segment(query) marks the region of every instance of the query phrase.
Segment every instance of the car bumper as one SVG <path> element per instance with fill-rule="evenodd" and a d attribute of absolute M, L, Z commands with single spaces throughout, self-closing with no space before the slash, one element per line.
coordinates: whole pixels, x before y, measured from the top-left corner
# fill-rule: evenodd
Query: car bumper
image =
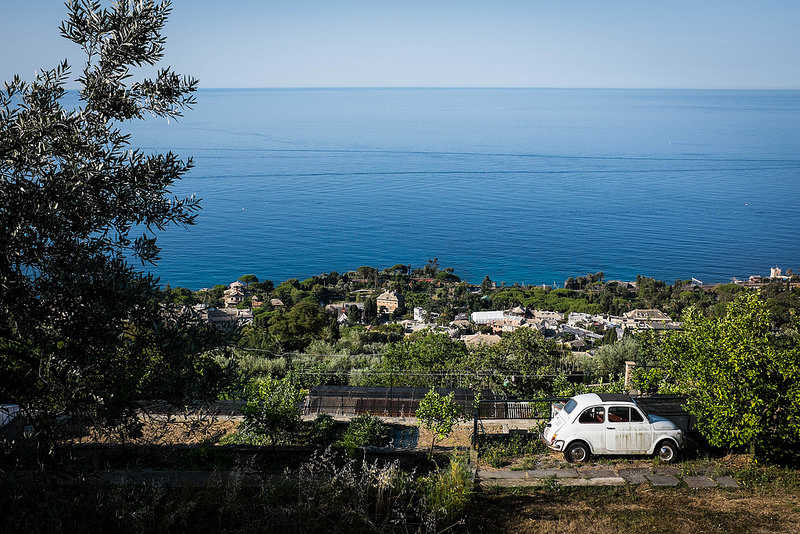
<path fill-rule="evenodd" d="M 561 440 L 555 440 L 551 443 L 550 441 L 546 439 L 544 434 L 542 432 L 539 436 L 544 445 L 550 449 L 559 452 L 563 451 L 564 446 L 564 442 Z"/>

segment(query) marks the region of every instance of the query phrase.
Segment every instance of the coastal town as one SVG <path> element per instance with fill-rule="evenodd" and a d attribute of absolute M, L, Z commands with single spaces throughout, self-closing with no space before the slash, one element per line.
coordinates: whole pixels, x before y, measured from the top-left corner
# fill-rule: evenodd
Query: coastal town
<path fill-rule="evenodd" d="M 429 270 L 410 274 L 397 266 L 381 271 L 367 267 L 342 275 L 322 275 L 303 282 L 291 279 L 275 288 L 270 284 L 259 283 L 254 275 L 248 275 L 227 285 L 195 292 L 195 299 L 206 297 L 204 302 L 193 303 L 192 308 L 205 321 L 219 327 L 252 326 L 255 318 L 266 311 L 284 312 L 292 302 L 291 293 L 280 288 L 289 285 L 295 297 L 315 302 L 340 326 L 363 325 L 367 330 L 382 325 L 397 325 L 405 335 L 427 330 L 447 334 L 451 339 L 463 341 L 467 346 L 496 344 L 507 334 L 519 329 L 530 329 L 574 352 L 590 351 L 597 346 L 623 339 L 629 333 L 681 329 L 680 318 L 655 307 L 636 307 L 620 313 L 574 311 L 537 308 L 518 304 L 499 308 L 491 298 L 509 289 L 523 294 L 534 289 L 548 293 L 560 293 L 577 300 L 592 294 L 596 297 L 610 288 L 632 305 L 639 302 L 645 285 L 654 281 L 644 277 L 631 281 L 603 281 L 601 273 L 567 280 L 562 288 L 551 286 L 527 287 L 516 285 L 505 288 L 487 280 L 483 285 L 469 285 L 454 276 L 452 269 L 440 270 L 431 260 Z M 693 278 L 684 282 L 678 281 L 680 298 L 686 302 L 702 301 L 705 295 L 713 295 L 716 300 L 720 291 L 764 290 L 770 287 L 788 290 L 800 288 L 800 277 L 790 269 L 784 273 L 779 267 L 772 267 L 768 276 L 754 275 L 745 280 L 733 279 L 730 284 L 705 284 Z M 419 292 L 429 293 L 428 307 L 411 304 L 405 295 L 415 291 L 413 300 L 420 301 Z M 458 292 L 470 298 L 457 300 L 462 306 L 448 305 L 444 314 L 442 304 Z M 329 291 L 319 291 L 319 282 L 330 283 Z M 218 296 L 216 303 L 206 298 L 215 291 Z M 324 297 L 315 301 L 314 291 Z M 406 292 L 391 287 L 406 287 Z M 587 303 L 586 308 L 598 307 Z M 363 270 L 371 275 L 365 278 Z"/>

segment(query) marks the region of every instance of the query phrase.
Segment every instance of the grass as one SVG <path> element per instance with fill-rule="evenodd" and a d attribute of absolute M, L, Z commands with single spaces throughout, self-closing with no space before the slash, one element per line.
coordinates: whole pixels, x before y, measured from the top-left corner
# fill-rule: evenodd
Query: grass
<path fill-rule="evenodd" d="M 719 458 L 698 458 L 674 464 L 683 476 L 702 474 L 713 476 L 731 475 L 740 485 L 739 489 L 706 488 L 694 489 L 685 486 L 674 488 L 656 488 L 648 484 L 599 487 L 567 487 L 545 482 L 536 487 L 522 488 L 493 488 L 476 494 L 470 504 L 465 530 L 472 533 L 484 532 L 503 533 L 591 533 L 606 534 L 629 532 L 656 534 L 678 532 L 731 533 L 751 533 L 800 532 L 800 473 L 792 468 L 753 464 L 747 456 L 727 456 Z M 606 459 L 602 463 L 622 467 L 628 464 L 627 460 Z"/>
<path fill-rule="evenodd" d="M 114 483 L 97 481 L 89 471 L 76 471 L 67 477 L 63 471 L 43 471 L 27 470 L 19 480 L 0 478 L 0 509 L 4 511 L 0 532 L 202 532 L 356 532 L 435 532 L 459 526 L 473 491 L 472 477 L 464 454 L 439 459 L 443 468 L 431 471 L 403 468 L 398 460 L 389 461 L 350 458 L 330 448 L 293 467 L 282 461 L 283 470 L 264 472 L 254 463 L 238 467 L 229 477 L 215 472 L 187 484 L 170 485 L 162 481 Z M 191 459 L 201 464 L 218 451 L 214 448 L 199 448 Z"/>
<path fill-rule="evenodd" d="M 505 467 L 511 464 L 513 460 L 524 457 L 526 458 L 545 451 L 546 450 L 539 439 L 537 435 L 533 434 L 521 435 L 501 435 L 486 437 L 481 441 L 479 455 L 481 460 L 492 467 L 497 468 Z"/>
<path fill-rule="evenodd" d="M 769 491 L 708 489 L 694 490 L 686 488 L 655 489 L 647 485 L 615 487 L 577 488 L 544 485 L 538 488 L 506 490 L 500 489 L 488 491 L 475 496 L 468 511 L 469 517 L 465 526 L 468 532 L 527 533 L 582 533 L 615 534 L 619 532 L 631 532 L 655 534 L 680 532 L 747 533 L 800 532 L 800 496 L 794 484 L 777 483 L 770 486 Z"/>
<path fill-rule="evenodd" d="M 0 509 L 7 510 L 0 532 L 113 530 L 119 532 L 166 532 L 183 530 L 244 532 L 289 530 L 295 532 L 406 532 L 444 530 L 448 532 L 595 533 L 637 532 L 646 533 L 689 532 L 726 533 L 800 532 L 800 477 L 795 469 L 752 463 L 747 456 L 695 457 L 673 465 L 683 475 L 731 476 L 739 482 L 740 489 L 655 488 L 648 484 L 613 487 L 565 487 L 547 479 L 537 487 L 475 490 L 464 460 L 455 456 L 436 459 L 442 469 L 414 473 L 395 464 L 374 464 L 342 456 L 337 462 L 325 456 L 311 462 L 276 460 L 270 469 L 255 464 L 246 466 L 245 472 L 258 478 L 255 486 L 225 482 L 212 487 L 172 488 L 158 486 L 93 484 L 89 478 L 53 489 L 49 482 L 0 486 Z M 559 455 L 538 452 L 539 445 L 528 436 L 509 436 L 486 442 L 482 453 L 496 456 L 508 469 L 568 466 Z M 178 459 L 176 469 L 236 469 L 217 447 L 208 445 L 188 450 Z M 650 459 L 597 458 L 597 465 L 605 467 L 658 466 Z"/>

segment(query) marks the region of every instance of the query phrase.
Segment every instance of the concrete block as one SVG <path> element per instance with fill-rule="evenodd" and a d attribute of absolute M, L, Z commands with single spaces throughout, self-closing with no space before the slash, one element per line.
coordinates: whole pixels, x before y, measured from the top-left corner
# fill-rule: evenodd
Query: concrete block
<path fill-rule="evenodd" d="M 650 482 L 654 486 L 673 487 L 679 485 L 680 481 L 677 477 L 671 475 L 651 474 L 645 475 Z"/>
<path fill-rule="evenodd" d="M 703 488 L 716 487 L 717 483 L 709 477 L 705 476 L 684 476 L 683 479 L 689 487 L 696 488 Z"/>
<path fill-rule="evenodd" d="M 582 469 L 577 469 L 579 477 L 590 478 L 617 477 L 618 476 L 616 472 L 610 469 L 596 469 L 586 468 Z"/>
<path fill-rule="evenodd" d="M 528 478 L 526 471 L 518 471 L 504 470 L 492 471 L 482 470 L 478 472 L 478 475 L 481 480 L 498 479 L 524 479 Z"/>
<path fill-rule="evenodd" d="M 719 487 L 726 488 L 739 488 L 739 484 L 730 476 L 723 476 L 719 477 L 714 478 Z"/>
<path fill-rule="evenodd" d="M 619 476 L 623 478 L 628 482 L 634 484 L 640 484 L 649 482 L 645 475 L 650 473 L 649 469 L 641 468 L 625 468 L 623 469 L 618 469 L 617 472 Z"/>
<path fill-rule="evenodd" d="M 559 479 L 557 482 L 558 485 L 567 486 L 618 486 L 626 484 L 626 480 L 621 477 L 595 477 L 591 478 L 571 478 Z"/>
<path fill-rule="evenodd" d="M 527 471 L 529 478 L 543 478 L 554 477 L 559 479 L 564 478 L 577 478 L 579 477 L 577 469 L 572 468 L 568 469 L 553 469 L 533 470 Z"/>

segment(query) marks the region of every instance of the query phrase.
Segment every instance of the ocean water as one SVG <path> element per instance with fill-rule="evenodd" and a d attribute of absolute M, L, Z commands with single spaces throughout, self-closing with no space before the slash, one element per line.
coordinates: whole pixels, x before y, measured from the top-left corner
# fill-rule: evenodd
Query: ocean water
<path fill-rule="evenodd" d="M 195 289 L 230 282 L 248 272 L 275 282 L 368 265 L 383 268 L 399 263 L 420 267 L 432 257 L 470 282 L 478 283 L 488 274 L 495 282 L 562 285 L 565 278 L 603 270 L 607 279 L 634 279 L 638 273 L 669 281 L 694 277 L 709 283 L 768 273 L 771 266 L 800 270 L 800 91 L 587 90 L 583 89 L 266 89 L 258 90 L 200 90 L 196 107 L 177 123 L 153 119 L 132 125 L 133 143 L 146 151 L 172 151 L 195 160 L 196 167 L 174 190 L 178 197 L 194 193 L 204 201 L 197 225 L 187 229 L 173 227 L 159 237 L 163 258 L 153 272 L 172 285 Z"/>

